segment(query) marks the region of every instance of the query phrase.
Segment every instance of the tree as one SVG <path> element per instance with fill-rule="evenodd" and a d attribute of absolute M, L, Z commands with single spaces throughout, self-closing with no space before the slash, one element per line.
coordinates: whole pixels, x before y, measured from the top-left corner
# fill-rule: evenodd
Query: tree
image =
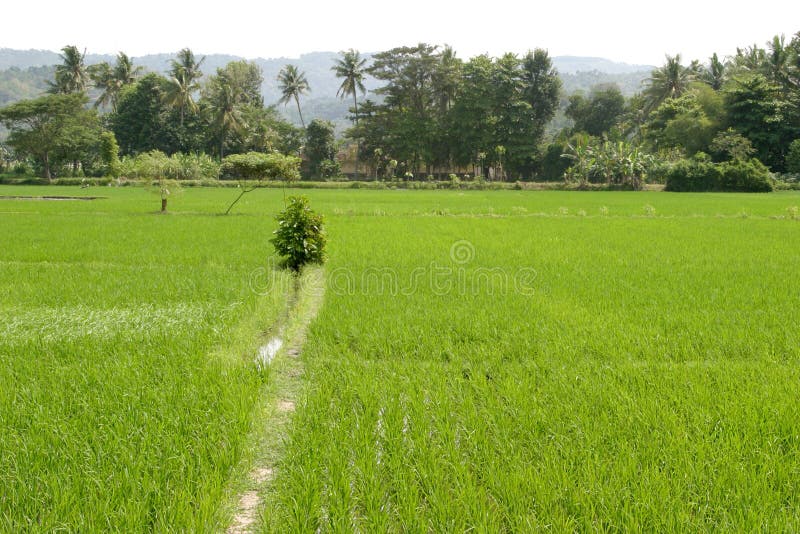
<path fill-rule="evenodd" d="M 728 125 L 750 140 L 756 151 L 757 158 L 776 172 L 784 171 L 784 159 L 790 142 L 798 136 L 798 128 L 790 122 L 788 115 L 791 111 L 791 105 L 785 98 L 780 86 L 772 82 L 761 74 L 747 74 L 735 78 L 726 88 L 724 92 L 726 109 L 728 114 Z"/>
<path fill-rule="evenodd" d="M 645 139 L 649 142 L 652 149 L 658 150 L 679 148 L 690 156 L 701 151 L 706 152 L 716 133 L 722 128 L 724 121 L 723 96 L 706 84 L 696 83 L 680 97 L 666 100 L 657 108 L 651 112 L 645 125 Z"/>
<path fill-rule="evenodd" d="M 317 178 L 327 178 L 322 171 L 326 162 L 334 162 L 336 154 L 334 128 L 331 122 L 318 119 L 313 119 L 306 129 L 306 136 L 305 153 L 309 170 L 309 176 Z"/>
<path fill-rule="evenodd" d="M 234 205 L 246 194 L 255 190 L 262 186 L 264 179 L 277 180 L 282 180 L 284 184 L 296 181 L 300 178 L 299 168 L 301 161 L 299 157 L 274 153 L 250 152 L 246 154 L 236 154 L 228 156 L 223 160 L 221 167 L 221 178 L 226 179 L 239 179 L 239 194 L 225 211 L 225 215 L 229 214 Z"/>
<path fill-rule="evenodd" d="M 99 151 L 100 153 L 100 158 L 105 168 L 107 174 L 115 178 L 119 177 L 120 170 L 119 147 L 113 132 L 106 131 L 101 134 Z"/>
<path fill-rule="evenodd" d="M 687 89 L 689 85 L 696 77 L 696 71 L 681 65 L 681 54 L 673 56 L 666 55 L 666 64 L 652 71 L 651 75 L 646 81 L 647 86 L 644 91 L 646 99 L 646 108 L 648 111 L 654 109 L 664 101 L 668 99 L 680 97 Z"/>
<path fill-rule="evenodd" d="M 711 86 L 716 91 L 720 90 L 727 79 L 726 74 L 726 65 L 720 61 L 717 54 L 714 52 L 709 61 L 709 65 L 700 72 L 699 80 Z"/>
<path fill-rule="evenodd" d="M 302 127 L 305 128 L 305 124 L 303 118 L 299 102 L 299 97 L 304 94 L 310 92 L 310 87 L 304 73 L 299 71 L 295 65 L 287 64 L 279 73 L 277 79 L 282 96 L 279 100 L 279 104 L 286 104 L 293 98 L 296 104 Z"/>
<path fill-rule="evenodd" d="M 96 120 L 90 125 L 89 112 L 83 108 L 88 99 L 82 92 L 72 94 L 55 94 L 18 102 L 0 110 L 0 120 L 10 131 L 7 143 L 21 156 L 28 155 L 36 159 L 41 164 L 43 176 L 48 182 L 51 178 L 52 159 L 58 154 L 74 159 L 78 157 L 70 148 L 77 138 L 83 140 L 88 129 L 99 126 Z"/>
<path fill-rule="evenodd" d="M 192 95 L 200 89 L 199 80 L 202 76 L 200 68 L 206 56 L 197 61 L 191 49 L 185 48 L 179 52 L 177 58 L 170 61 L 171 66 L 165 96 L 167 104 L 179 111 L 180 123 L 183 127 L 186 111 L 196 112 L 198 108 Z"/>
<path fill-rule="evenodd" d="M 224 68 L 217 69 L 216 75 L 210 78 L 204 89 L 202 100 L 210 113 L 212 130 L 217 142 L 219 158 L 224 158 L 226 143 L 230 141 L 233 135 L 244 135 L 248 125 L 244 119 L 247 108 L 263 108 L 263 98 L 260 91 L 263 80 L 260 68 L 256 64 L 243 61 L 229 62 Z M 252 147 L 260 150 L 267 147 Z"/>
<path fill-rule="evenodd" d="M 62 63 L 55 68 L 55 78 L 53 82 L 49 82 L 49 92 L 56 94 L 67 94 L 84 92 L 88 86 L 89 78 L 84 61 L 85 53 L 81 54 L 76 46 L 69 45 L 64 47 L 60 56 Z"/>
<path fill-rule="evenodd" d="M 750 140 L 746 138 L 731 128 L 726 130 L 719 132 L 714 138 L 709 147 L 711 154 L 715 156 L 717 161 L 736 160 L 747 160 L 753 155 L 755 151 Z"/>
<path fill-rule="evenodd" d="M 159 150 L 168 153 L 174 153 L 180 148 L 174 122 L 169 119 L 169 111 L 164 101 L 166 79 L 156 73 L 150 73 L 141 78 L 133 84 L 123 87 L 119 94 L 116 112 L 110 115 L 109 122 L 123 154 L 133 155 L 154 150 Z"/>
<path fill-rule="evenodd" d="M 122 52 L 119 52 L 114 67 L 105 62 L 89 66 L 87 70 L 89 76 L 96 88 L 100 89 L 101 93 L 95 102 L 94 106 L 98 107 L 110 104 L 113 111 L 116 111 L 119 94 L 123 87 L 134 83 L 142 70 L 141 66 L 134 67 L 131 58 Z"/>
<path fill-rule="evenodd" d="M 341 52 L 341 58 L 337 59 L 335 65 L 331 68 L 334 70 L 337 77 L 343 79 L 336 95 L 343 99 L 347 96 L 353 96 L 354 112 L 353 116 L 356 127 L 358 124 L 358 110 L 357 93 L 366 94 L 366 89 L 363 83 L 365 72 L 366 59 L 361 58 L 358 51 L 351 49 L 346 52 Z M 358 177 L 358 162 L 359 158 L 358 145 L 356 141 L 355 176 Z"/>
<path fill-rule="evenodd" d="M 577 132 L 583 131 L 593 136 L 599 136 L 610 131 L 615 126 L 625 110 L 625 99 L 617 85 L 611 85 L 597 86 L 593 87 L 588 98 L 580 94 L 572 95 L 569 99 L 569 103 L 565 114 L 575 122 L 574 129 Z"/>
<path fill-rule="evenodd" d="M 399 47 L 373 55 L 373 65 L 368 69 L 371 75 L 386 84 L 373 92 L 383 97 L 383 103 L 374 107 L 375 117 L 380 124 L 389 126 L 388 135 L 383 139 L 385 146 L 381 147 L 387 155 L 390 154 L 400 161 L 399 166 L 409 172 L 417 172 L 423 164 L 427 166 L 429 173 L 433 158 L 433 142 L 437 134 L 436 121 L 436 101 L 433 78 L 440 64 L 436 46 L 421 43 L 412 47 Z"/>
<path fill-rule="evenodd" d="M 475 164 L 479 166 L 484 177 L 492 169 L 496 176 L 502 179 L 508 174 L 524 177 L 532 176 L 539 156 L 538 146 L 543 138 L 546 124 L 551 120 L 557 107 L 560 83 L 546 50 L 536 50 L 527 54 L 521 60 L 511 53 L 495 60 L 485 55 L 473 58 L 463 66 L 461 83 L 449 115 L 449 128 L 454 142 L 452 146 L 455 162 L 461 165 Z"/>
<path fill-rule="evenodd" d="M 800 174 L 800 139 L 796 139 L 789 145 L 789 149 L 786 158 L 786 170 L 791 173 L 796 174 Z"/>

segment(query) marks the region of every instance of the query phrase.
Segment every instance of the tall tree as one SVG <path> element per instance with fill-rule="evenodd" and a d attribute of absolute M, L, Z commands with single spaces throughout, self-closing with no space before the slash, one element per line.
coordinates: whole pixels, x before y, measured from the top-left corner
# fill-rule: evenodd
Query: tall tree
<path fill-rule="evenodd" d="M 116 111 L 119 94 L 122 88 L 135 82 L 142 70 L 142 66 L 134 66 L 131 58 L 122 52 L 118 52 L 115 65 L 113 67 L 106 62 L 101 63 L 89 66 L 87 70 L 88 74 L 96 88 L 100 89 L 101 93 L 95 102 L 94 106 L 97 107 L 110 104 L 112 108 L 112 111 Z"/>
<path fill-rule="evenodd" d="M 220 158 L 224 157 L 225 146 L 233 134 L 243 134 L 248 124 L 245 118 L 248 114 L 246 107 L 263 108 L 263 98 L 260 91 L 263 80 L 260 68 L 256 64 L 243 61 L 229 62 L 224 68 L 217 69 L 216 75 L 212 76 L 204 88 L 203 101 L 210 111 L 213 130 L 217 140 L 218 154 Z"/>
<path fill-rule="evenodd" d="M 281 69 L 277 78 L 282 95 L 279 101 L 280 104 L 287 104 L 290 100 L 294 99 L 303 129 L 305 125 L 303 118 L 299 102 L 300 96 L 309 92 L 310 88 L 309 84 L 304 73 L 299 71 L 295 65 L 288 64 Z"/>
<path fill-rule="evenodd" d="M 190 49 L 186 48 L 179 52 L 176 59 L 171 60 L 171 65 L 165 97 L 168 104 L 179 111 L 180 125 L 183 126 L 186 111 L 197 112 L 197 105 L 193 97 L 194 93 L 200 89 L 199 81 L 202 76 L 200 67 L 205 59 L 205 55 L 198 61 Z"/>
<path fill-rule="evenodd" d="M 182 147 L 176 138 L 175 125 L 168 115 L 169 111 L 164 102 L 165 87 L 167 82 L 165 78 L 155 73 L 148 73 L 136 82 L 123 88 L 120 92 L 116 111 L 110 115 L 109 121 L 123 154 L 133 155 L 154 150 L 159 150 L 172 154 Z"/>
<path fill-rule="evenodd" d="M 41 164 L 43 178 L 50 180 L 54 156 L 59 155 L 62 160 L 71 161 L 78 160 L 86 142 L 90 142 L 92 134 L 97 132 L 99 126 L 95 111 L 83 109 L 88 99 L 84 93 L 56 94 L 43 96 L 36 99 L 17 102 L 0 110 L 0 120 L 10 131 L 7 143 L 20 155 L 34 157 Z"/>
<path fill-rule="evenodd" d="M 703 69 L 700 74 L 700 80 L 710 86 L 716 91 L 720 90 L 726 80 L 726 65 L 719 60 L 717 53 L 714 53 L 709 60 L 709 65 Z"/>
<path fill-rule="evenodd" d="M 55 67 L 55 78 L 53 82 L 50 82 L 49 92 L 57 94 L 65 94 L 76 93 L 85 91 L 88 85 L 89 79 L 85 63 L 84 64 L 85 52 L 81 53 L 76 46 L 71 45 L 63 47 L 60 57 L 63 62 Z"/>
<path fill-rule="evenodd" d="M 610 131 L 618 122 L 625 110 L 625 99 L 616 83 L 608 85 L 601 85 L 593 87 L 588 98 L 580 94 L 572 95 L 569 99 L 569 103 L 565 114 L 575 122 L 574 131 L 579 132 L 585 132 L 593 136 L 599 136 Z"/>
<path fill-rule="evenodd" d="M 800 136 L 800 128 L 790 120 L 791 103 L 786 101 L 781 87 L 762 74 L 750 74 L 737 77 L 727 86 L 724 94 L 729 126 L 750 140 L 756 151 L 756 157 L 773 170 L 780 173 L 785 169 L 785 156 L 792 140 Z"/>
<path fill-rule="evenodd" d="M 343 80 L 337 92 L 337 96 L 344 98 L 352 95 L 354 107 L 354 121 L 356 126 L 358 126 L 358 108 L 357 93 L 366 94 L 366 89 L 364 83 L 365 67 L 367 60 L 361 57 L 358 51 L 351 49 L 346 52 L 341 52 L 341 58 L 336 59 L 335 65 L 332 68 L 338 78 Z M 359 145 L 358 139 L 356 142 L 355 174 L 358 178 Z"/>
<path fill-rule="evenodd" d="M 666 55 L 666 62 L 663 66 L 652 71 L 651 75 L 646 81 L 647 86 L 644 91 L 648 111 L 656 108 L 665 100 L 679 97 L 685 92 L 689 85 L 696 78 L 696 73 L 693 69 L 685 67 L 681 64 L 681 54 L 673 56 Z"/>

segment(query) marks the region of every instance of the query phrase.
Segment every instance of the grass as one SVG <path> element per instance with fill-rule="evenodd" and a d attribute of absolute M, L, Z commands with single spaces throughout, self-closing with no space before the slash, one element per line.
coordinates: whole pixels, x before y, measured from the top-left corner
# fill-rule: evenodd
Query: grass
<path fill-rule="evenodd" d="M 217 511 L 229 473 L 240 457 L 253 406 L 265 378 L 251 363 L 260 330 L 278 317 L 286 294 L 278 290 L 261 297 L 250 289 L 250 272 L 264 264 L 271 251 L 266 240 L 273 226 L 270 217 L 217 218 L 201 212 L 156 216 L 158 199 L 140 191 L 112 192 L 109 199 L 85 202 L 3 201 L 0 210 L 4 234 L 0 263 L 0 488 L 0 531 L 207 530 L 219 521 Z M 38 194 L 39 189 L 3 188 L 5 192 Z"/>
<path fill-rule="evenodd" d="M 305 353 L 307 380 L 276 485 L 277 494 L 264 511 L 264 531 L 420 531 L 643 530 L 647 531 L 796 530 L 800 525 L 800 405 L 798 357 L 800 235 L 795 221 L 783 216 L 797 196 L 543 193 L 384 196 L 385 202 L 341 201 L 330 219 L 331 273 L 326 304 L 311 331 Z M 513 285 L 520 273 L 531 275 L 523 288 Z"/>
<path fill-rule="evenodd" d="M 791 531 L 800 529 L 800 395 L 798 391 L 800 233 L 791 208 L 800 204 L 797 192 L 762 195 L 597 192 L 304 190 L 327 219 L 330 251 L 325 302 L 304 346 L 304 383 L 262 515 L 262 531 L 321 531 L 742 530 Z M 227 488 L 249 446 L 245 443 L 275 377 L 257 373 L 251 360 L 263 330 L 279 319 L 288 286 L 283 278 L 265 286 L 261 270 L 272 251 L 267 242 L 283 193 L 276 189 L 247 194 L 229 217 L 219 217 L 235 191 L 193 188 L 170 200 L 170 215 L 159 216 L 159 199 L 139 189 L 49 187 L 45 194 L 108 196 L 92 202 L 0 201 L 0 430 L 0 530 L 218 530 L 225 527 Z M 1 187 L 0 195 L 42 195 L 38 187 Z"/>

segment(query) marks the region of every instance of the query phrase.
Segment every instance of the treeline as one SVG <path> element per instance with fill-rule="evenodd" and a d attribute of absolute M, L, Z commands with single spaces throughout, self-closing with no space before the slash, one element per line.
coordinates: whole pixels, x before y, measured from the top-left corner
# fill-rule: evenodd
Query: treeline
<path fill-rule="evenodd" d="M 789 180 L 800 168 L 800 32 L 789 41 L 778 35 L 764 47 L 750 46 L 723 60 L 714 55 L 704 64 L 696 60 L 684 66 L 679 56 L 671 57 L 646 80 L 640 93 L 627 98 L 616 84 L 597 85 L 587 93 L 565 94 L 548 52 L 538 49 L 521 56 L 510 53 L 496 59 L 485 55 L 462 61 L 451 48 L 424 44 L 377 53 L 368 60 L 353 50 L 342 53 L 330 66 L 341 82 L 338 97 L 351 102 L 351 127 L 345 132 L 345 147 L 335 141 L 331 123 L 316 119 L 305 125 L 303 100 L 312 89 L 301 69 L 287 64 L 278 75 L 281 103 L 295 110 L 303 126 L 299 129 L 284 121 L 273 107 L 265 106 L 260 92 L 264 79 L 257 64 L 234 60 L 205 78 L 200 71 L 203 61 L 186 48 L 173 59 L 167 76 L 143 72 L 122 52 L 115 61 L 86 67 L 77 47 L 65 47 L 47 95 L 1 108 L 0 119 L 10 132 L 2 158 L 30 162 L 43 176 L 108 173 L 108 135 L 112 135 L 123 159 L 156 150 L 168 154 L 206 154 L 220 161 L 228 154 L 278 152 L 303 158 L 303 176 L 317 178 L 340 177 L 344 161 L 351 176 L 385 180 L 433 179 L 457 174 L 461 179 L 568 181 L 638 188 L 648 181 L 669 181 L 675 190 L 763 190 L 771 187 L 774 172 Z M 550 136 L 546 128 L 560 108 L 571 124 Z M 363 82 L 369 76 L 380 83 L 368 96 Z"/>
<path fill-rule="evenodd" d="M 799 32 L 788 43 L 784 36 L 776 36 L 763 47 L 755 45 L 738 49 L 735 56 L 722 60 L 715 53 L 704 65 L 696 60 L 684 66 L 680 56 L 668 56 L 664 65 L 652 72 L 640 94 L 626 100 L 614 86 L 598 86 L 588 94 L 573 94 L 565 113 L 574 121 L 574 126 L 563 131 L 545 152 L 543 174 L 547 179 L 559 179 L 562 175 L 589 182 L 627 181 L 619 172 L 609 172 L 609 167 L 619 163 L 608 147 L 623 147 L 623 151 L 639 150 L 642 174 L 648 179 L 665 180 L 671 190 L 735 190 L 762 191 L 772 189 L 773 174 L 796 186 L 800 167 L 800 36 Z"/>

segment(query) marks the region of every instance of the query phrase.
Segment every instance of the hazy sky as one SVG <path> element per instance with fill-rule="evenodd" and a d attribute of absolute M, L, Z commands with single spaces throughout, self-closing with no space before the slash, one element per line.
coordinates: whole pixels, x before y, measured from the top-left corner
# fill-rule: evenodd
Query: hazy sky
<path fill-rule="evenodd" d="M 762 46 L 772 35 L 784 33 L 789 37 L 800 30 L 800 1 L 769 1 L 740 3 L 731 1 L 677 0 L 666 2 L 577 0 L 554 2 L 496 0 L 474 1 L 409 0 L 394 2 L 355 0 L 270 1 L 248 2 L 241 0 L 178 2 L 167 0 L 51 2 L 8 0 L 0 11 L 3 22 L 0 29 L 0 47 L 55 50 L 72 43 L 93 53 L 114 53 L 121 50 L 133 56 L 159 52 L 173 52 L 188 46 L 198 53 L 225 53 L 249 57 L 295 57 L 305 52 L 354 48 L 364 51 L 381 51 L 395 46 L 425 42 L 452 45 L 462 59 L 484 52 L 497 55 L 507 51 L 522 52 L 537 47 L 547 48 L 552 55 L 598 56 L 624 62 L 661 65 L 666 53 L 704 60 L 715 51 L 724 56 L 735 52 L 736 47 L 756 43 Z"/>

